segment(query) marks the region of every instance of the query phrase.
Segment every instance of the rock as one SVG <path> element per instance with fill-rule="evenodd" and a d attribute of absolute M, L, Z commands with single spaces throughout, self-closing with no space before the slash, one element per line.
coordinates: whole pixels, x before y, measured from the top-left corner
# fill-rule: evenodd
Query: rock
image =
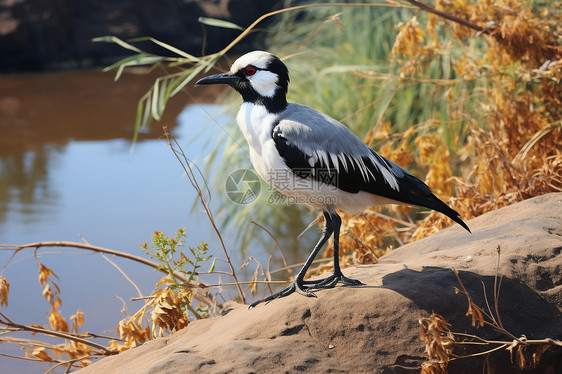
<path fill-rule="evenodd" d="M 205 40 L 207 54 L 222 49 L 240 34 L 239 30 L 205 26 L 205 32 L 197 19 L 201 16 L 223 19 L 245 27 L 262 15 L 280 5 L 276 2 L 236 0 L 116 0 L 108 1 L 86 0 L 54 0 L 50 1 L 28 0 L 0 0 L 0 72 L 34 70 L 48 70 L 68 68 L 79 68 L 111 64 L 119 59 L 132 53 L 112 44 L 91 42 L 93 38 L 106 35 L 114 35 L 124 39 L 150 36 L 190 53 L 200 55 Z M 245 40 L 240 46 L 246 50 L 257 41 L 255 34 Z M 170 55 L 169 51 L 159 49 L 147 42 L 144 46 L 150 51 Z"/>
<path fill-rule="evenodd" d="M 477 335 L 481 338 L 510 341 L 509 337 L 487 326 L 476 329 L 466 315 L 468 303 L 465 295 L 454 292 L 460 285 L 451 268 L 457 269 L 460 278 L 475 303 L 487 310 L 484 289 L 493 312 L 494 304 L 493 294 L 496 271 L 502 277 L 499 300 L 499 314 L 504 328 L 518 338 L 524 333 L 527 339 L 562 338 L 562 254 L 562 193 L 541 196 L 483 215 L 467 222 L 474 234 L 469 234 L 456 224 L 428 238 L 403 246 L 381 259 L 378 264 L 345 269 L 346 275 L 359 279 L 367 285 L 355 288 L 341 287 L 317 292 L 318 298 L 307 298 L 295 294 L 248 310 L 246 306 L 232 305 L 223 316 L 194 322 L 183 330 L 112 357 L 105 358 L 80 371 L 80 373 L 168 373 L 187 372 L 214 373 L 357 372 L 382 373 L 418 373 L 424 359 L 424 346 L 419 337 L 419 318 L 427 317 L 433 312 L 442 315 L 449 324 L 451 331 Z M 562 368 L 562 347 L 545 351 L 538 368 L 521 371 L 504 348 L 489 356 L 480 356 L 449 362 L 450 373 L 467 373 L 482 372 L 485 360 L 492 373 L 534 372 L 539 373 L 560 373 Z M 535 348 L 530 347 L 526 352 L 528 359 Z M 466 349 L 456 350 L 457 354 L 470 351 Z M 502 250 L 498 263 L 498 247 Z"/>

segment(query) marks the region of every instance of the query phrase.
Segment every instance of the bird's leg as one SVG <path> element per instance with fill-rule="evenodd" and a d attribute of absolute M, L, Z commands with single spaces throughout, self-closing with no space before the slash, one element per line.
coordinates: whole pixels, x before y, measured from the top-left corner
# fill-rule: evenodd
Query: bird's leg
<path fill-rule="evenodd" d="M 363 285 L 363 283 L 357 280 L 346 277 L 342 273 L 339 262 L 339 236 L 341 224 L 341 217 L 334 211 L 330 216 L 330 213 L 324 212 L 327 224 L 329 224 L 333 230 L 334 240 L 333 252 L 334 256 L 334 274 L 326 278 L 315 281 L 306 281 L 305 284 L 310 285 L 314 285 L 310 288 L 318 289 L 335 287 L 338 282 L 342 282 L 346 285 Z"/>
<path fill-rule="evenodd" d="M 304 281 L 304 277 L 309 267 L 320 250 L 332 234 L 334 229 L 332 225 L 328 225 L 328 220 L 326 225 L 322 231 L 322 236 L 314 248 L 301 269 L 296 276 L 293 282 L 288 287 L 261 300 L 254 302 L 248 308 L 252 308 L 261 303 L 271 301 L 271 300 L 287 296 L 295 292 L 308 297 L 317 297 L 314 293 L 309 291 L 307 286 L 308 281 Z"/>

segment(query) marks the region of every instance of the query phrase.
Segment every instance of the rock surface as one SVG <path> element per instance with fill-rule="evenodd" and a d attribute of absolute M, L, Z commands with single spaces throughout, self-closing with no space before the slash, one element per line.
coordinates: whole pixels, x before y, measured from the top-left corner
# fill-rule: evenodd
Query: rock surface
<path fill-rule="evenodd" d="M 501 248 L 498 273 L 503 276 L 499 301 L 499 313 L 505 328 L 518 338 L 523 334 L 529 339 L 562 338 L 562 193 L 541 196 L 483 215 L 467 222 L 474 234 L 469 234 L 457 225 L 443 230 L 429 238 L 406 245 L 383 257 L 378 264 L 343 270 L 347 275 L 362 280 L 367 285 L 355 288 L 340 287 L 317 292 L 318 298 L 306 298 L 295 294 L 249 310 L 244 306 L 234 306 L 222 316 L 192 323 L 186 329 L 115 356 L 103 359 L 84 369 L 79 373 L 249 373 L 322 372 L 417 373 L 424 358 L 424 346 L 419 337 L 419 318 L 429 316 L 433 310 L 444 317 L 451 326 L 451 331 L 475 334 L 484 338 L 511 341 L 508 337 L 488 327 L 476 329 L 466 315 L 467 301 L 465 296 L 454 291 L 459 284 L 451 268 L 457 269 L 461 280 L 476 304 L 486 309 L 483 286 L 493 309 L 493 290 L 498 258 L 497 247 Z M 543 356 L 538 369 L 522 371 L 512 364 L 509 352 L 503 349 L 489 356 L 487 363 L 494 373 L 516 373 L 521 372 L 562 373 L 562 349 L 549 349 Z M 486 355 L 453 361 L 448 365 L 451 373 L 482 372 Z"/>

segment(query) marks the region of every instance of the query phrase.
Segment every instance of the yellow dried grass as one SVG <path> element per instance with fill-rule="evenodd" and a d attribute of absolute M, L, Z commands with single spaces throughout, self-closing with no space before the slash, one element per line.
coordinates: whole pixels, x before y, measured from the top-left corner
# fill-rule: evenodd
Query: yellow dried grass
<path fill-rule="evenodd" d="M 479 1 L 459 0 L 438 0 L 435 5 L 436 9 L 464 18 L 489 30 L 487 35 L 479 35 L 473 30 L 455 23 L 452 33 L 458 44 L 454 52 L 459 56 L 451 62 L 456 75 L 468 81 L 480 78 L 486 82 L 473 89 L 482 95 L 478 113 L 466 112 L 466 108 L 451 111 L 450 121 L 468 120 L 470 132 L 462 144 L 456 138 L 447 146 L 438 126 L 423 132 L 410 131 L 390 137 L 390 123 L 381 123 L 367 135 L 365 140 L 368 144 L 386 137 L 386 141 L 379 149 L 380 153 L 401 165 L 415 164 L 427 166 L 426 182 L 438 196 L 444 200 L 466 220 L 534 196 L 562 190 L 562 24 L 562 4 L 533 9 L 529 3 L 517 0 Z M 428 236 L 452 224 L 451 220 L 440 213 L 432 212 L 414 225 L 399 225 L 397 220 L 380 218 L 380 208 L 373 208 L 371 212 L 359 217 L 342 214 L 343 223 L 340 244 L 344 264 L 353 265 L 376 262 L 378 257 L 393 248 L 384 242 L 398 243 L 414 241 Z M 424 77 L 423 71 L 427 62 L 437 54 L 451 54 L 451 48 L 442 49 L 436 28 L 451 27 L 451 23 L 430 15 L 424 30 L 416 16 L 401 25 L 391 54 L 402 64 L 401 76 Z M 470 38 L 485 37 L 485 54 L 472 53 Z M 403 217 L 409 210 L 404 207 L 397 207 L 393 210 Z M 330 270 L 330 265 L 322 265 L 315 274 Z M 332 256 L 332 247 L 330 243 L 323 256 Z M 461 176 L 454 177 L 452 170 Z"/>

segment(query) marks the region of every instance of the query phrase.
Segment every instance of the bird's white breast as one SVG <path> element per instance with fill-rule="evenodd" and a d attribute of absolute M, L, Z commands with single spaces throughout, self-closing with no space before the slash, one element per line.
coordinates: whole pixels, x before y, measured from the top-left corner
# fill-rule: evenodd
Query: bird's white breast
<path fill-rule="evenodd" d="M 250 157 L 252 164 L 258 173 L 264 180 L 269 182 L 272 171 L 289 170 L 277 151 L 271 135 L 274 124 L 277 123 L 278 115 L 268 112 L 265 106 L 245 102 L 241 106 L 237 116 L 237 122 L 250 148 Z"/>

